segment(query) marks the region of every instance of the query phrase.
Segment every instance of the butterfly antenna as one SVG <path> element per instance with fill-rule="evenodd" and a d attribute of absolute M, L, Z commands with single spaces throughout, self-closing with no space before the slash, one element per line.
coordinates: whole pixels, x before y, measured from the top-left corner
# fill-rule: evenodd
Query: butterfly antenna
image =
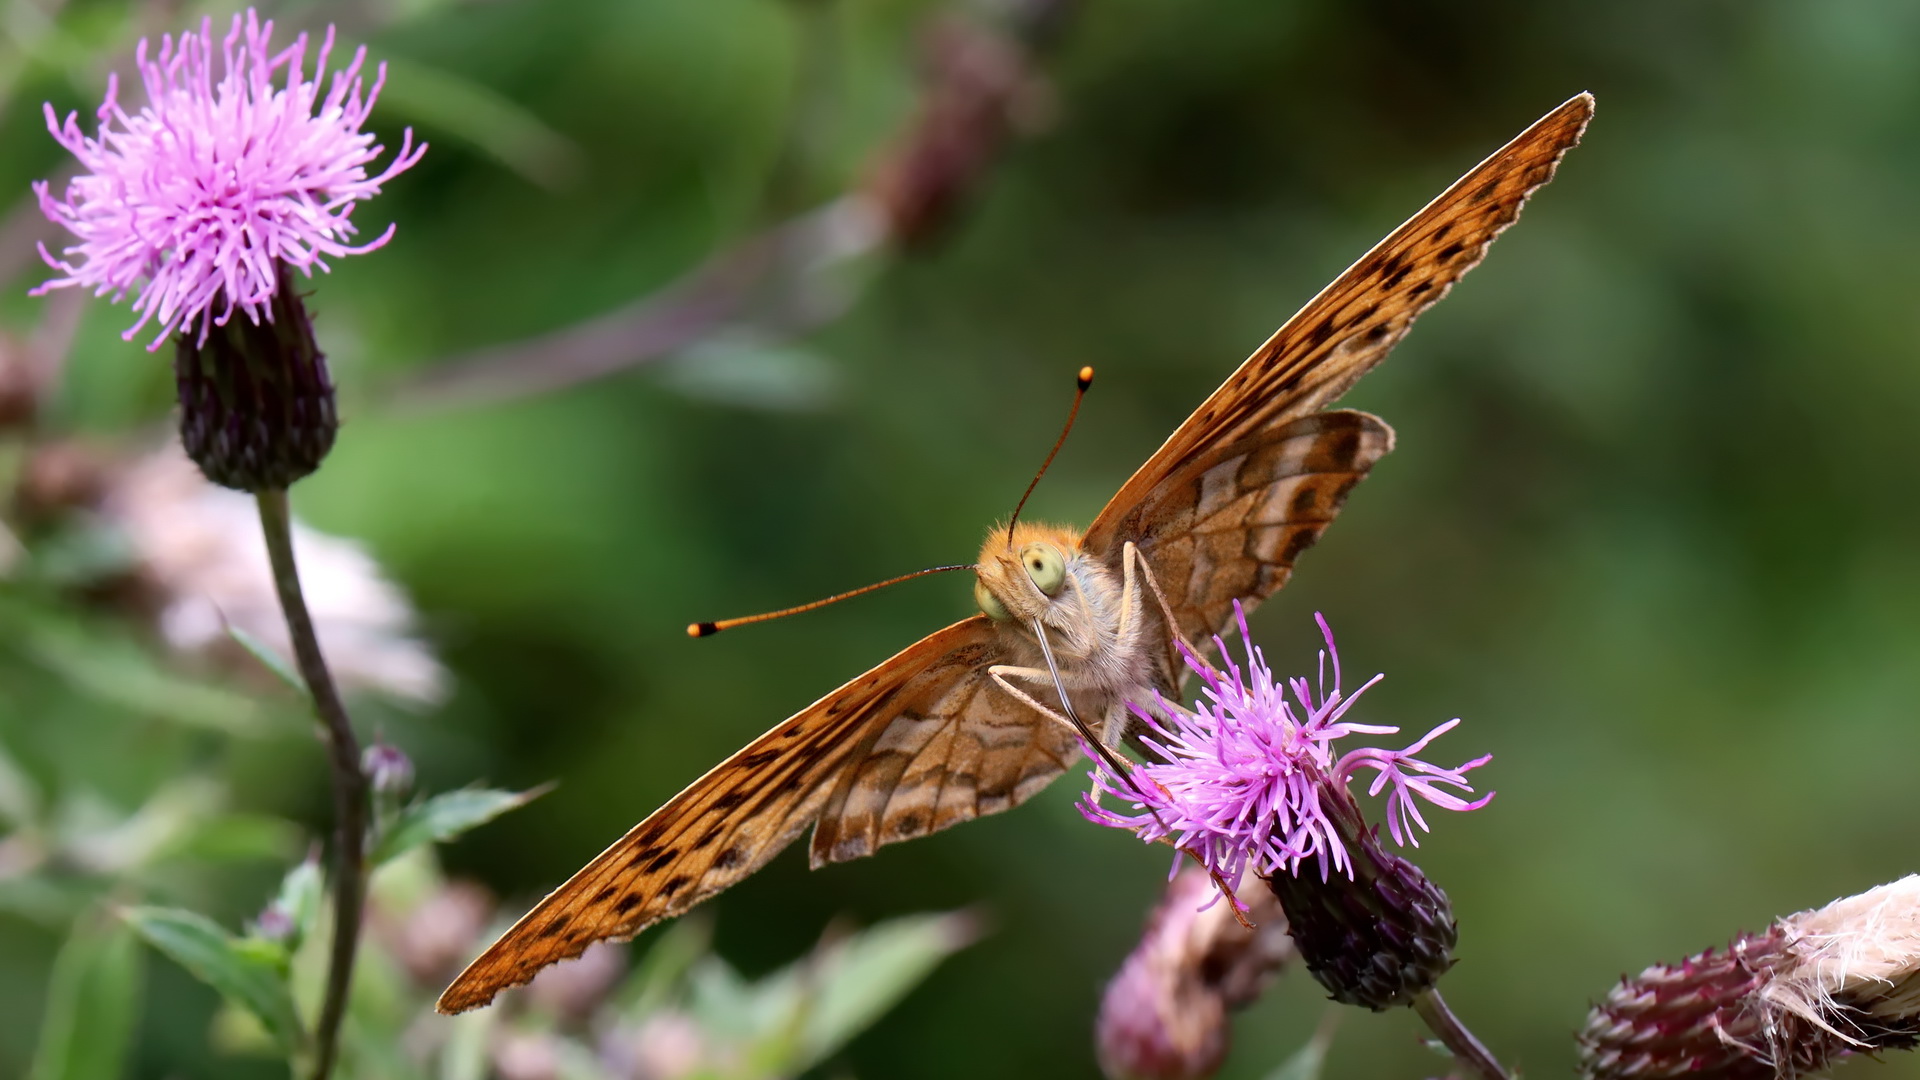
<path fill-rule="evenodd" d="M 690 637 L 702 638 L 739 626 L 769 621 L 814 610 L 919 577 L 951 571 L 976 569 L 976 564 L 957 564 L 940 566 L 919 570 L 794 607 L 748 616 L 715 621 L 697 622 L 688 625 L 687 632 Z"/>
<path fill-rule="evenodd" d="M 1064 444 L 1071 430 L 1083 399 L 1093 380 L 1094 370 L 1091 366 L 1083 366 L 1077 374 L 1077 391 L 1066 424 L 1043 463 L 1016 505 L 1007 527 L 1008 549 L 1012 549 L 1013 526 L 1017 521 L 1024 505 Z"/>

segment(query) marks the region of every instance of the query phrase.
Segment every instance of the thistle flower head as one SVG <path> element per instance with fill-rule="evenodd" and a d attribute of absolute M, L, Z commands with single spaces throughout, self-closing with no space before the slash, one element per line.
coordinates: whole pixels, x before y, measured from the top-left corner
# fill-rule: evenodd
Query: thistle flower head
<path fill-rule="evenodd" d="M 418 160 L 426 146 L 414 146 L 410 129 L 386 170 L 370 178 L 366 168 L 384 149 L 361 129 L 385 80 L 384 64 L 368 87 L 363 79 L 364 47 L 328 78 L 334 35 L 329 28 L 308 78 L 306 34 L 276 53 L 269 46 L 273 27 L 250 10 L 235 17 L 217 52 L 210 19 L 198 31 L 163 37 L 155 54 L 143 38 L 135 54 L 147 101 L 131 114 L 121 107 L 117 79 L 110 80 L 95 136 L 84 135 L 73 113 L 62 124 L 49 104 L 44 108 L 49 130 L 84 168 L 57 200 L 44 180 L 33 185 L 43 212 L 77 239 L 57 257 L 41 247 L 42 258 L 60 274 L 34 289 L 34 294 L 77 285 L 117 301 L 138 290 L 131 307 L 141 318 L 122 335 L 129 340 L 152 320 L 161 327 L 150 350 L 177 330 L 198 327 L 200 338 L 241 310 L 254 324 L 269 320 L 281 262 L 304 272 L 329 269 L 326 259 L 374 250 L 391 238 L 392 227 L 369 243 L 353 247 L 352 209 Z"/>
<path fill-rule="evenodd" d="M 1135 766 L 1126 776 L 1114 776 L 1096 764 L 1093 791 L 1080 802 L 1081 813 L 1096 824 L 1129 829 L 1148 842 L 1164 840 L 1199 859 L 1220 881 L 1237 882 L 1245 869 L 1260 875 L 1294 874 L 1307 859 L 1317 859 L 1322 879 L 1337 871 L 1353 877 L 1353 861 L 1333 816 L 1355 775 L 1372 771 L 1369 794 L 1387 793 L 1387 827 L 1397 843 L 1418 845 L 1416 831 L 1428 829 L 1418 801 L 1454 811 L 1483 807 L 1493 794 L 1469 802 L 1446 788 L 1472 794 L 1464 774 L 1490 760 L 1484 756 L 1449 770 L 1418 758 L 1430 742 L 1459 723 L 1450 719 L 1401 751 L 1362 746 L 1339 753 L 1334 744 L 1353 735 L 1396 735 L 1398 727 L 1360 724 L 1345 716 L 1379 674 L 1349 695 L 1343 693 L 1340 661 L 1328 623 L 1316 615 L 1325 643 L 1317 679 L 1278 680 L 1249 636 L 1244 611 L 1236 601 L 1235 618 L 1244 647 L 1244 661 L 1234 661 L 1221 638 L 1213 639 L 1226 669 L 1222 671 L 1182 646 L 1186 664 L 1203 681 L 1202 695 L 1187 711 L 1156 697 L 1152 709 L 1129 703 L 1149 732 L 1144 741 L 1162 760 Z M 1135 813 L 1112 810 L 1100 803 L 1107 795 L 1132 804 Z"/>
<path fill-rule="evenodd" d="M 1920 874 L 1778 920 L 1764 932 L 1740 935 L 1724 950 L 1709 950 L 1675 965 L 1658 964 L 1620 982 L 1591 1012 L 1579 1038 L 1582 1075 L 1590 1080 L 1660 1080 L 1682 1076 L 1704 1080 L 1784 1080 L 1815 1073 L 1852 1054 L 1913 1047 L 1920 1042 Z"/>
<path fill-rule="evenodd" d="M 1277 897 L 1255 883 L 1243 890 L 1251 902 L 1252 929 L 1242 925 L 1224 905 L 1202 905 L 1215 886 L 1204 869 L 1189 865 L 1172 879 L 1150 917 L 1141 940 L 1106 987 L 1095 1025 L 1095 1046 L 1102 1071 L 1112 1080 L 1196 1080 L 1216 1074 L 1225 1058 L 1230 1038 L 1229 1013 L 1254 1002 L 1295 952 Z"/>

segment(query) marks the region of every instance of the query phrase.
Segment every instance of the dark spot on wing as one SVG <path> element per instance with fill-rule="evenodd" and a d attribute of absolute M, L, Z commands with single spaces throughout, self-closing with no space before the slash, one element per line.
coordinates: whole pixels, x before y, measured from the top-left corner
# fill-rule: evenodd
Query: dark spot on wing
<path fill-rule="evenodd" d="M 1291 535 L 1278 561 L 1284 564 L 1290 564 L 1297 559 L 1299 555 L 1316 543 L 1320 535 L 1320 528 L 1304 528 Z"/>

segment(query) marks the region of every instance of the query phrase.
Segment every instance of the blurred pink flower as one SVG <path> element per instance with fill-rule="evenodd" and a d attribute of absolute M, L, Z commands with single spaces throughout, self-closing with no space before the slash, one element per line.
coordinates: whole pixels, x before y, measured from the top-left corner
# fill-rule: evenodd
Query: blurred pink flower
<path fill-rule="evenodd" d="M 152 589 L 160 634 L 172 648 L 189 653 L 217 653 L 233 645 L 227 628 L 236 626 L 287 657 L 292 647 L 274 589 L 271 569 L 252 498 L 208 482 L 174 443 L 111 472 L 98 506 L 104 521 L 120 532 L 141 578 Z M 450 688 L 448 673 L 416 632 L 417 616 L 410 601 L 361 543 L 316 531 L 297 519 L 293 525 L 294 543 L 319 639 L 339 682 L 348 689 L 369 689 L 426 706 L 443 700 Z M 255 663 L 241 655 L 234 657 L 251 668 Z"/>
<path fill-rule="evenodd" d="M 1295 874 L 1306 859 L 1318 858 L 1322 879 L 1335 870 L 1352 876 L 1351 857 L 1325 802 L 1333 790 L 1344 798 L 1349 781 L 1363 769 L 1375 772 L 1368 794 L 1387 790 L 1388 827 L 1397 843 L 1418 845 L 1414 826 L 1427 830 L 1415 797 L 1447 810 L 1473 810 L 1486 804 L 1492 794 L 1470 802 L 1439 786 L 1473 792 L 1464 774 L 1491 759 L 1484 756 L 1449 770 L 1416 758 L 1433 739 L 1457 726 L 1457 719 L 1441 724 L 1402 751 L 1360 746 L 1336 758 L 1333 743 L 1348 736 L 1396 734 L 1399 728 L 1344 721 L 1345 714 L 1382 676 L 1377 675 L 1348 697 L 1341 690 L 1341 668 L 1331 632 L 1323 618 L 1315 616 L 1325 639 L 1318 691 L 1301 677 L 1280 683 L 1250 640 L 1244 613 L 1236 601 L 1235 616 L 1246 651 L 1245 669 L 1231 659 L 1221 638 L 1213 639 L 1227 669 L 1221 671 L 1182 646 L 1188 667 L 1204 682 L 1202 696 L 1188 712 L 1156 696 L 1154 711 L 1129 703 L 1149 729 L 1144 741 L 1162 759 L 1133 767 L 1127 776 L 1115 777 L 1096 764 L 1093 791 L 1080 801 L 1081 814 L 1097 824 L 1129 829 L 1148 842 L 1165 839 L 1199 859 L 1222 882 L 1236 882 L 1247 868 L 1265 877 L 1282 870 Z M 1118 813 L 1099 804 L 1108 795 L 1130 802 L 1139 813 Z M 1331 693 L 1324 686 L 1328 660 L 1334 677 Z"/>
<path fill-rule="evenodd" d="M 357 231 L 349 219 L 357 202 L 377 194 L 383 183 L 416 163 L 426 147 L 413 145 L 410 128 L 387 170 L 369 178 L 365 168 L 384 149 L 361 129 L 386 78 L 383 64 L 369 89 L 362 85 L 363 47 L 321 92 L 335 36 L 329 27 L 309 82 L 304 65 L 309 41 L 304 33 L 279 53 L 268 51 L 273 26 L 250 10 L 234 18 L 221 46 L 223 76 L 215 83 L 211 19 L 203 20 L 200 31 L 165 37 L 152 59 L 144 38 L 135 51 L 148 102 L 131 116 L 118 104 L 118 79 L 111 77 L 95 137 L 85 136 L 72 113 L 60 124 L 50 104 L 44 107 L 49 130 L 85 168 L 56 200 L 44 180 L 33 185 L 44 214 L 79 238 L 57 258 L 42 247 L 42 258 L 60 274 L 32 292 L 79 285 L 117 301 L 138 288 L 132 307 L 141 319 L 122 336 L 130 340 L 152 319 L 162 327 L 148 349 L 156 349 L 172 332 L 198 324 L 202 342 L 212 324 L 225 325 L 237 307 L 256 324 L 269 319 L 279 262 L 304 271 L 329 270 L 325 257 L 365 253 L 386 243 L 394 228 L 364 246 L 345 243 Z"/>

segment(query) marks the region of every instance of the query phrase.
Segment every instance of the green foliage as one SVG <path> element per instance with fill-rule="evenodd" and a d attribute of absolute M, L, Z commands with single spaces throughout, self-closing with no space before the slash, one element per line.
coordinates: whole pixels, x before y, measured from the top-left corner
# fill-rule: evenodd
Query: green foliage
<path fill-rule="evenodd" d="M 138 940 L 120 919 L 89 917 L 79 920 L 55 960 L 45 993 L 45 1006 L 37 1048 L 26 1080 L 118 1080 L 124 1074 L 139 1011 L 143 972 Z"/>
<path fill-rule="evenodd" d="M 122 916 L 141 938 L 219 992 L 226 1000 L 250 1013 L 284 1051 L 291 1053 L 303 1044 L 304 1034 L 285 976 L 288 956 L 283 946 L 263 939 L 234 937 L 209 918 L 190 911 L 138 906 L 125 911 Z"/>
<path fill-rule="evenodd" d="M 306 684 L 292 665 L 288 658 L 243 628 L 229 623 L 225 628 L 229 636 L 264 667 L 304 700 L 308 695 Z"/>
<path fill-rule="evenodd" d="M 1329 1009 L 1314 1035 L 1292 1055 L 1267 1075 L 1266 1080 L 1319 1080 L 1322 1075 L 1338 1022 L 1339 1014 Z"/>
<path fill-rule="evenodd" d="M 809 957 L 757 981 L 748 982 L 717 958 L 707 957 L 687 969 L 687 1013 L 711 1042 L 729 1048 L 734 1065 L 724 1070 L 714 1063 L 714 1076 L 735 1080 L 762 1080 L 799 1074 L 819 1063 L 872 1023 L 929 974 L 940 961 L 971 942 L 976 934 L 974 917 L 964 913 L 908 917 L 890 921 L 837 941 L 830 938 Z"/>
<path fill-rule="evenodd" d="M 550 785 L 521 792 L 471 788 L 442 793 L 416 802 L 399 810 L 380 832 L 369 851 L 369 865 L 378 866 L 425 844 L 446 842 L 505 813 L 520 807 L 550 790 Z"/>
<path fill-rule="evenodd" d="M 284 878 L 278 894 L 268 909 L 277 917 L 285 920 L 285 930 L 280 939 L 289 953 L 297 952 L 301 945 L 316 931 L 323 908 L 325 884 L 318 859 L 310 858 L 294 866 Z"/>

